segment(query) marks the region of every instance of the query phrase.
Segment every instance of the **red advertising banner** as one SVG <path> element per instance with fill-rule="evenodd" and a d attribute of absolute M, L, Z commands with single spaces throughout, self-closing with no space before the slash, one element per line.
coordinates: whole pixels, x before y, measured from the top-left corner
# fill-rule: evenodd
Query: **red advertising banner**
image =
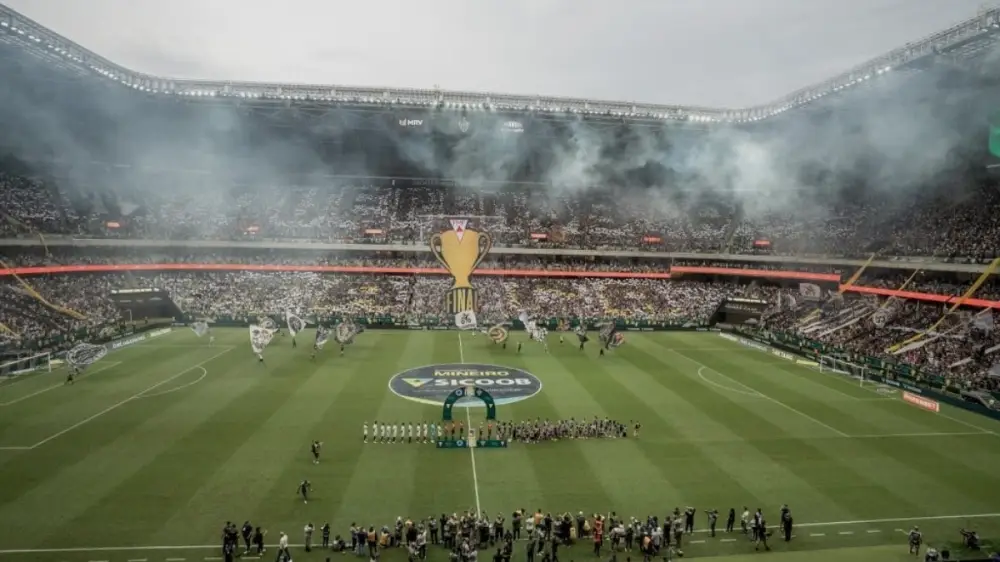
<path fill-rule="evenodd" d="M 373 228 L 369 228 L 364 230 L 364 234 L 367 235 L 380 235 L 384 234 L 384 230 L 383 229 Z"/>
<path fill-rule="evenodd" d="M 645 243 L 656 244 L 662 242 L 662 238 L 658 236 L 646 235 L 648 236 L 643 236 L 642 241 Z"/>
<path fill-rule="evenodd" d="M 670 272 L 677 273 L 719 275 L 754 277 L 780 279 L 792 279 L 836 283 L 840 283 L 840 276 L 836 274 L 823 274 L 810 272 L 792 271 L 782 271 L 772 270 L 711 267 L 673 266 Z"/>
<path fill-rule="evenodd" d="M 176 263 L 170 264 L 76 265 L 70 266 L 26 267 L 7 269 L 0 269 L 0 276 L 69 273 L 95 273 L 125 271 L 235 271 L 310 272 L 331 273 L 407 275 L 411 274 L 426 275 L 451 275 L 445 268 L 407 268 L 351 266 L 308 266 L 229 264 L 198 264 Z M 670 273 L 644 273 L 593 271 L 508 270 L 480 268 L 475 271 L 475 275 L 492 276 L 531 277 L 623 278 L 670 279 Z"/>
<path fill-rule="evenodd" d="M 546 233 L 531 233 L 530 237 L 534 240 L 544 240 L 548 239 L 548 234 Z"/>

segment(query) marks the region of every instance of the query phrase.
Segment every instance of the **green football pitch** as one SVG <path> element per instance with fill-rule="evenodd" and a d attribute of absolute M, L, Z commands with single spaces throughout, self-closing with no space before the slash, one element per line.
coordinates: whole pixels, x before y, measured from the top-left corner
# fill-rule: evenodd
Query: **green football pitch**
<path fill-rule="evenodd" d="M 261 366 L 250 351 L 246 330 L 216 330 L 213 345 L 184 329 L 107 355 L 72 386 L 64 386 L 60 370 L 0 382 L 0 559 L 41 561 L 174 562 L 219 559 L 219 533 L 223 522 L 249 520 L 268 529 L 270 543 L 283 531 L 300 544 L 304 524 L 330 522 L 336 534 L 345 534 L 350 523 L 381 526 L 397 519 L 478 509 L 508 514 L 517 508 L 662 517 L 679 505 L 703 509 L 762 508 L 774 525 L 780 504 L 789 503 L 797 523 L 792 543 L 771 542 L 778 558 L 887 560 L 906 557 L 904 530 L 919 524 L 930 546 L 955 545 L 962 527 L 976 528 L 987 543 L 1000 536 L 1000 423 L 948 406 L 935 415 L 871 387 L 734 344 L 712 333 L 629 333 L 625 345 L 600 358 L 595 343 L 581 353 L 571 334 L 563 345 L 551 334 L 549 354 L 534 342 L 503 349 L 484 338 L 454 332 L 372 331 L 361 334 L 343 357 L 332 343 L 310 362 L 312 331 L 301 335 L 296 350 L 287 336 L 273 341 Z M 508 366 L 534 374 L 544 385 L 536 396 L 497 408 L 500 420 L 561 419 L 598 416 L 643 423 L 640 438 L 579 440 L 513 445 L 506 449 L 440 449 L 428 444 L 362 444 L 363 421 L 439 421 L 442 408 L 403 399 L 387 389 L 391 376 L 417 366 L 463 362 Z M 726 556 L 729 562 L 754 553 L 742 535 L 709 536 L 701 513 L 698 532 L 686 538 L 685 556 Z M 313 482 L 313 496 L 306 505 L 295 494 L 302 478 Z M 455 419 L 480 420 L 484 408 L 458 408 Z M 565 560 L 593 558 L 586 545 L 561 553 Z M 296 550 L 295 560 L 325 560 L 329 553 Z M 311 462 L 309 442 L 324 441 L 321 464 Z M 405 561 L 403 553 L 391 552 L 386 557 Z"/>

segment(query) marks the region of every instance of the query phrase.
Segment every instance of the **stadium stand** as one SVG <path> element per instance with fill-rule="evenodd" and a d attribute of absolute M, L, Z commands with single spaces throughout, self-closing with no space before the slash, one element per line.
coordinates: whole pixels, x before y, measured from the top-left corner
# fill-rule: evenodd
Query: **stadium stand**
<path fill-rule="evenodd" d="M 388 91 L 163 80 L 122 69 L 3 7 L 0 74 L 18 77 L 0 97 L 0 229 L 0 253 L 10 267 L 145 265 L 135 271 L 4 275 L 0 284 L 0 341 L 8 350 L 50 348 L 128 322 L 107 298 L 112 289 L 156 286 L 167 289 L 192 317 L 280 312 L 290 306 L 333 315 L 431 316 L 441 314 L 438 295 L 447 283 L 439 276 L 288 271 L 155 269 L 154 264 L 437 268 L 425 249 L 429 235 L 446 226 L 448 217 L 468 217 L 490 232 L 498 249 L 481 268 L 546 272 L 548 277 L 482 276 L 483 314 L 503 320 L 526 308 L 547 317 L 578 315 L 707 323 L 723 299 L 757 295 L 773 306 L 760 327 L 878 358 L 904 334 L 922 330 L 941 317 L 941 302 L 908 296 L 891 301 L 891 319 L 879 327 L 870 320 L 890 289 L 955 299 L 967 290 L 981 266 L 1000 255 L 1000 196 L 997 179 L 983 170 L 984 115 L 996 109 L 975 46 L 995 39 L 996 10 L 933 37 L 767 106 L 728 111 L 431 91 Z M 941 326 L 950 333 L 904 355 L 903 361 L 957 378 L 970 387 L 997 389 L 990 362 L 997 332 L 970 328 L 982 309 L 963 306 Z M 916 141 L 874 142 L 878 126 L 921 115 L 911 133 L 939 132 L 943 143 L 915 153 L 897 149 Z M 857 288 L 811 301 L 796 298 L 805 273 L 833 275 L 823 289 L 832 290 L 860 269 Z M 553 272 L 671 273 L 670 280 L 551 276 Z M 988 280 L 974 295 L 983 301 L 1000 300 L 1000 287 Z M 685 273 L 684 267 L 728 268 L 723 274 Z M 31 42 L 8 30 L 12 24 L 30 30 Z M 874 254 L 883 264 L 863 269 L 861 260 Z M 754 134 L 768 141 L 750 148 L 744 142 Z M 932 161 L 914 172 L 913 156 Z M 300 247 L 343 244 L 337 251 Z M 44 113 L 52 128 L 31 117 Z"/>

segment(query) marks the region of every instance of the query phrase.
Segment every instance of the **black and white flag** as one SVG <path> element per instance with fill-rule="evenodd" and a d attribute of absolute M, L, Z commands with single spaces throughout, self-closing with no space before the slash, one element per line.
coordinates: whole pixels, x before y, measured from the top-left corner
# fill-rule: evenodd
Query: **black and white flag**
<path fill-rule="evenodd" d="M 286 322 L 290 335 L 294 338 L 296 334 L 304 330 L 306 326 L 306 321 L 286 310 L 285 316 Z"/>
<path fill-rule="evenodd" d="M 250 325 L 249 329 L 251 346 L 253 350 L 257 355 L 261 355 L 264 349 L 271 341 L 275 332 L 273 330 L 257 325 Z"/>
<path fill-rule="evenodd" d="M 102 345 L 97 345 L 86 343 L 80 343 L 75 346 L 66 353 L 66 361 L 70 364 L 77 367 L 84 367 L 92 364 L 100 360 L 108 353 L 108 349 Z"/>
<path fill-rule="evenodd" d="M 460 330 L 474 330 L 477 326 L 477 318 L 474 311 L 463 311 L 455 314 L 455 326 Z"/>
<path fill-rule="evenodd" d="M 350 344 L 359 331 L 359 328 L 352 321 L 346 320 L 337 325 L 335 332 L 335 337 L 338 342 L 342 344 Z"/>
<path fill-rule="evenodd" d="M 318 324 L 316 334 L 315 347 L 321 350 L 330 337 L 330 330 Z"/>

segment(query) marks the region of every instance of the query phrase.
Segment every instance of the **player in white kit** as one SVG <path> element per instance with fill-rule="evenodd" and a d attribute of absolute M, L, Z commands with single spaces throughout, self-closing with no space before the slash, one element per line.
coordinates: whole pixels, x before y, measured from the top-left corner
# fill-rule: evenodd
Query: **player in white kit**
<path fill-rule="evenodd" d="M 367 422 L 364 422 L 363 429 L 363 442 L 366 443 L 368 442 L 368 426 Z"/>

